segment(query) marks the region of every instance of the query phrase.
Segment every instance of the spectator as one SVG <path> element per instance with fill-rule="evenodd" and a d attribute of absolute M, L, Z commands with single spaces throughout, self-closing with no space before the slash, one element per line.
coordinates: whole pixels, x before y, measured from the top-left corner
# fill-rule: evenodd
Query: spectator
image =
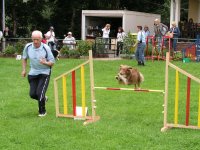
<path fill-rule="evenodd" d="M 150 35 L 150 33 L 149 28 L 146 24 L 144 27 L 145 37 L 146 40 L 148 35 L 149 37 Z"/>
<path fill-rule="evenodd" d="M 55 36 L 54 28 L 55 27 L 51 26 L 48 32 L 45 34 L 47 38 L 47 44 L 51 49 L 52 50 L 56 50 Z"/>
<path fill-rule="evenodd" d="M 103 33 L 103 37 L 102 35 L 105 46 L 105 49 L 108 50 L 109 44 L 109 39 L 110 29 L 111 25 L 110 24 L 106 24 L 104 28 L 102 29 Z"/>
<path fill-rule="evenodd" d="M 7 26 L 6 28 L 5 26 L 5 30 L 3 32 L 3 36 L 7 41 L 11 40 L 9 39 L 12 38 L 12 33 Z"/>
<path fill-rule="evenodd" d="M 168 31 L 168 27 L 162 23 L 161 23 L 159 19 L 155 19 L 154 22 L 154 31 L 155 37 L 157 41 L 158 47 L 159 52 L 162 45 L 161 41 L 162 41 L 163 36 L 165 36 Z M 163 43 L 164 45 L 165 48 L 165 42 Z"/>
<path fill-rule="evenodd" d="M 70 50 L 75 49 L 76 40 L 75 39 L 72 35 L 72 32 L 68 32 L 67 36 L 64 38 L 63 43 L 64 44 L 68 46 Z"/>
<path fill-rule="evenodd" d="M 45 95 L 48 85 L 50 78 L 51 72 L 51 68 L 53 65 L 55 61 L 50 49 L 47 45 L 42 43 L 42 34 L 40 31 L 36 30 L 32 32 L 32 43 L 28 43 L 25 47 L 23 51 L 22 62 L 22 67 L 23 69 L 21 74 L 24 78 L 26 75 L 27 59 L 30 59 L 30 70 L 28 76 L 28 80 L 30 87 L 30 91 L 29 93 L 31 98 L 37 100 L 38 102 L 39 111 L 39 115 L 38 116 L 42 117 L 46 115 L 46 111 L 45 104 L 47 100 L 47 98 Z"/>
<path fill-rule="evenodd" d="M 119 56 L 120 51 L 124 50 L 123 49 L 123 40 L 126 34 L 125 33 L 122 27 L 120 27 L 118 28 L 117 39 L 117 50 L 116 55 Z"/>
<path fill-rule="evenodd" d="M 144 65 L 142 66 L 146 65 L 144 63 L 145 60 L 144 59 L 144 52 L 146 44 L 145 35 L 144 31 L 142 30 L 142 26 L 137 26 L 138 31 L 137 38 L 136 42 L 133 47 L 137 46 L 137 48 L 135 54 L 136 60 L 138 61 L 138 65 Z"/>
<path fill-rule="evenodd" d="M 49 30 L 45 35 L 45 37 L 47 40 L 47 44 L 50 48 L 53 54 L 54 58 L 60 59 L 58 58 L 59 52 L 56 47 L 57 38 L 56 40 L 55 35 L 54 28 L 52 25 Z"/>
<path fill-rule="evenodd" d="M 0 31 L 0 43 L 3 37 L 3 33 L 4 32 Z"/>
<path fill-rule="evenodd" d="M 177 27 L 175 22 L 173 20 L 172 25 L 172 27 L 170 29 L 170 33 L 174 34 L 173 35 L 172 44 L 173 42 L 172 46 L 173 44 L 173 49 L 175 53 L 176 51 L 176 47 L 178 39 L 178 38 L 180 35 L 180 31 L 178 27 Z"/>
<path fill-rule="evenodd" d="M 45 33 L 44 36 L 41 42 L 45 44 L 47 44 L 47 35 Z"/>
<path fill-rule="evenodd" d="M 195 38 L 194 35 L 194 28 L 193 27 L 194 23 L 192 18 L 190 18 L 188 22 L 188 28 L 187 26 L 188 33 L 188 37 L 191 38 Z"/>

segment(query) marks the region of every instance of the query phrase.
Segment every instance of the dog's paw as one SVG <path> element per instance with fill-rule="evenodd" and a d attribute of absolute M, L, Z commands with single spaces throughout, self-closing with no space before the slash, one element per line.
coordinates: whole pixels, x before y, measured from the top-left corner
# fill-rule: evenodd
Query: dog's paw
<path fill-rule="evenodd" d="M 119 80 L 119 77 L 117 76 L 115 76 L 115 79 Z"/>

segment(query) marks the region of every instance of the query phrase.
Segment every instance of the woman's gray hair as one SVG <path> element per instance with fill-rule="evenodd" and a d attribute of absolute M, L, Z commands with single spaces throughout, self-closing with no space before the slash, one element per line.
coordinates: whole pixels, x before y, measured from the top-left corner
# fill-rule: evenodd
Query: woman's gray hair
<path fill-rule="evenodd" d="M 32 32 L 32 37 L 37 36 L 41 37 L 42 39 L 43 37 L 42 32 L 38 30 L 36 30 Z"/>

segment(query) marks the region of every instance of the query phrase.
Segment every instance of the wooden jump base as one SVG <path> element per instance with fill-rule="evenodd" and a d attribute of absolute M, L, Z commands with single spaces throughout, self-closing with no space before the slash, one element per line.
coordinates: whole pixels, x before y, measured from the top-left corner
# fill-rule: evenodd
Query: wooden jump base
<path fill-rule="evenodd" d="M 167 130 L 169 128 L 183 128 L 196 129 L 200 129 L 200 88 L 199 91 L 199 95 L 198 99 L 199 103 L 198 108 L 198 122 L 197 126 L 192 125 L 191 126 L 189 122 L 190 116 L 190 97 L 191 79 L 199 84 L 200 84 L 200 79 L 197 78 L 171 63 L 169 61 L 169 53 L 167 53 L 166 58 L 166 65 L 165 84 L 165 88 L 164 105 L 164 125 L 162 129 L 161 130 L 162 132 Z M 186 100 L 186 105 L 185 120 L 185 124 L 182 124 L 178 123 L 178 114 L 179 96 L 179 72 L 187 77 L 187 90 L 186 95 L 187 93 Z M 174 118 L 174 123 L 169 123 L 167 119 L 168 109 L 168 90 L 169 78 L 168 80 L 169 72 L 169 67 L 170 67 L 177 71 L 176 72 L 175 81 L 176 79 L 175 86 L 175 93 Z"/>
<path fill-rule="evenodd" d="M 142 92 L 153 92 L 164 93 L 164 90 L 158 90 L 144 89 L 140 89 L 126 88 L 119 88 L 105 87 L 94 87 L 94 89 L 110 90 L 122 90 L 129 91 Z"/>

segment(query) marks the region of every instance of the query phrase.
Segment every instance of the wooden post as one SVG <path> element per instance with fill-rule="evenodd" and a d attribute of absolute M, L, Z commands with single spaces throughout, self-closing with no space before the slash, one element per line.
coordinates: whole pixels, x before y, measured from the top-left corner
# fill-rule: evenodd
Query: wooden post
<path fill-rule="evenodd" d="M 90 74 L 90 84 L 91 88 L 90 86 L 91 90 L 91 97 L 92 113 L 92 119 L 90 120 L 86 120 L 88 121 L 84 122 L 84 125 L 88 125 L 86 124 L 91 123 L 99 120 L 101 118 L 98 116 L 96 116 L 95 108 L 96 108 L 95 104 L 96 100 L 95 101 L 95 96 L 94 89 L 95 91 L 94 86 L 94 78 L 93 63 L 92 50 L 90 50 L 89 53 L 89 58 Z"/>
<path fill-rule="evenodd" d="M 58 92 L 58 87 L 57 82 L 54 78 L 54 90 L 55 102 L 56 116 L 57 118 L 59 114 L 59 105 Z"/>
<path fill-rule="evenodd" d="M 94 78 L 93 63 L 92 56 L 92 52 L 90 49 L 89 54 L 89 59 L 90 73 L 90 78 L 91 82 L 90 80 L 91 92 L 91 98 L 92 112 L 92 119 L 95 119 L 96 114 L 95 111 L 95 107 L 94 109 L 95 105 L 94 102 L 95 98 L 94 89 Z"/>
<path fill-rule="evenodd" d="M 164 103 L 164 126 L 161 130 L 162 132 L 166 131 L 168 127 L 167 126 L 167 113 L 168 109 L 167 111 L 168 99 L 168 85 L 169 83 L 168 82 L 169 78 L 168 80 L 169 68 L 168 69 L 169 61 L 169 54 L 167 51 L 166 56 L 166 66 L 165 71 L 166 69 L 165 74 L 165 88 Z"/>

